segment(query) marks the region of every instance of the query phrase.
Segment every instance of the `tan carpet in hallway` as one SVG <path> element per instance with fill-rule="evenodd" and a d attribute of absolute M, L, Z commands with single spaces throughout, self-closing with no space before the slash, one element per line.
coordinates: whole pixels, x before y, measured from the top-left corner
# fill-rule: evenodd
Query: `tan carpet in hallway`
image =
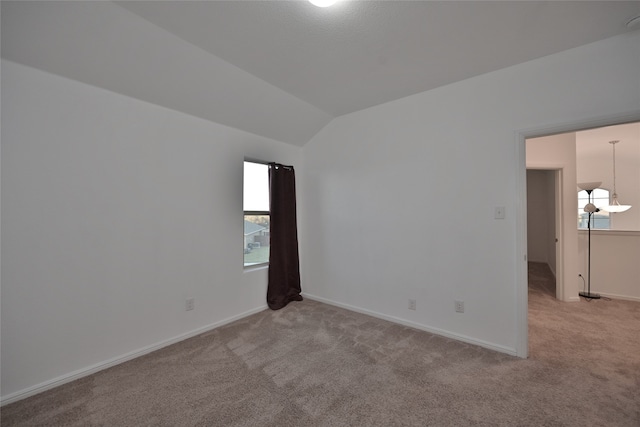
<path fill-rule="evenodd" d="M 602 300 L 576 303 L 560 303 L 550 295 L 542 270 L 533 267 L 530 292 L 530 359 L 524 360 L 312 301 L 296 302 L 277 312 L 264 311 L 221 328 L 22 401 L 1 408 L 2 426 L 70 425 L 75 426 L 375 426 L 640 426 L 640 303 Z"/>

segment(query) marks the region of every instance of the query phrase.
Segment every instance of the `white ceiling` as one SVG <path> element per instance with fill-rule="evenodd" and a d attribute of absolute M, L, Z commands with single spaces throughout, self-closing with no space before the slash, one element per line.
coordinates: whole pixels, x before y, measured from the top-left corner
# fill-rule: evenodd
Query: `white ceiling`
<path fill-rule="evenodd" d="M 618 34 L 625 30 L 625 23 L 640 11 L 640 3 L 585 2 L 459 1 L 344 1 L 331 8 L 317 8 L 306 1 L 254 2 L 131 2 L 118 3 L 136 14 L 223 59 L 335 116 L 355 111 L 491 71 Z"/>
<path fill-rule="evenodd" d="M 629 153 L 635 151 L 639 152 L 633 157 L 640 158 L 640 122 L 624 124 L 604 127 L 576 132 L 578 148 L 583 154 L 604 157 L 611 157 L 613 150 L 609 141 L 616 140 L 620 142 L 617 146 L 616 150 L 620 153 L 626 153 L 624 146 L 628 147 Z"/>
<path fill-rule="evenodd" d="M 613 191 L 613 148 L 609 141 L 616 140 L 620 142 L 615 145 L 615 159 L 618 188 L 623 198 L 619 203 L 629 202 L 630 198 L 637 200 L 638 188 L 640 188 L 640 122 L 610 126 L 576 132 L 576 165 L 578 182 L 588 182 L 599 181 L 603 183 L 600 187 Z"/>
<path fill-rule="evenodd" d="M 195 1 L 57 2 L 2 2 L 2 56 L 7 59 L 270 138 L 301 146 L 331 120 L 337 116 L 630 31 L 624 24 L 640 13 L 640 1 L 406 1 L 344 1 L 330 8 L 318 8 L 304 1 Z"/>
<path fill-rule="evenodd" d="M 620 142 L 616 146 L 616 157 L 618 162 L 625 162 L 633 166 L 635 174 L 640 178 L 640 171 L 637 166 L 640 165 L 640 122 L 624 124 L 604 127 L 576 132 L 576 150 L 578 159 L 592 158 L 607 162 L 612 162 L 613 156 L 613 148 L 609 141 L 616 140 Z"/>

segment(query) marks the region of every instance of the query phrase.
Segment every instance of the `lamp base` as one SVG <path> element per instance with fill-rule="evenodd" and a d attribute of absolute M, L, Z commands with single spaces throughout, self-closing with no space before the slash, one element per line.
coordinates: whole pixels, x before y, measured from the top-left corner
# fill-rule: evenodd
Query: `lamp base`
<path fill-rule="evenodd" d="M 601 297 L 600 295 L 596 293 L 586 292 L 579 292 L 579 296 L 581 296 L 585 298 L 594 299 L 600 299 Z"/>

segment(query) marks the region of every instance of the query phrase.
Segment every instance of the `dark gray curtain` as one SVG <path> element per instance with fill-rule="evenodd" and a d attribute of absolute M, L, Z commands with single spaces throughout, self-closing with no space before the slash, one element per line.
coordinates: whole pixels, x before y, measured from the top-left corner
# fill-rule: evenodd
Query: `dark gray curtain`
<path fill-rule="evenodd" d="M 295 179 L 295 173 L 293 166 L 286 166 L 275 163 L 269 163 L 270 204 L 270 252 L 267 297 L 268 306 L 272 309 L 277 310 L 283 308 L 291 301 L 302 301 L 300 280 L 297 229 Z"/>

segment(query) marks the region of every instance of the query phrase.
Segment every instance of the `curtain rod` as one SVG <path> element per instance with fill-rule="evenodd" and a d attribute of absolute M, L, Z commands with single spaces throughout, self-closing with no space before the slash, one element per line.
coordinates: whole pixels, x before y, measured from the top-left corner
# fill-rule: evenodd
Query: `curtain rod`
<path fill-rule="evenodd" d="M 278 163 L 272 162 L 268 164 L 270 165 L 268 166 L 272 166 L 276 168 L 281 168 L 289 170 L 293 170 L 294 168 L 293 166 L 283 165 Z"/>

